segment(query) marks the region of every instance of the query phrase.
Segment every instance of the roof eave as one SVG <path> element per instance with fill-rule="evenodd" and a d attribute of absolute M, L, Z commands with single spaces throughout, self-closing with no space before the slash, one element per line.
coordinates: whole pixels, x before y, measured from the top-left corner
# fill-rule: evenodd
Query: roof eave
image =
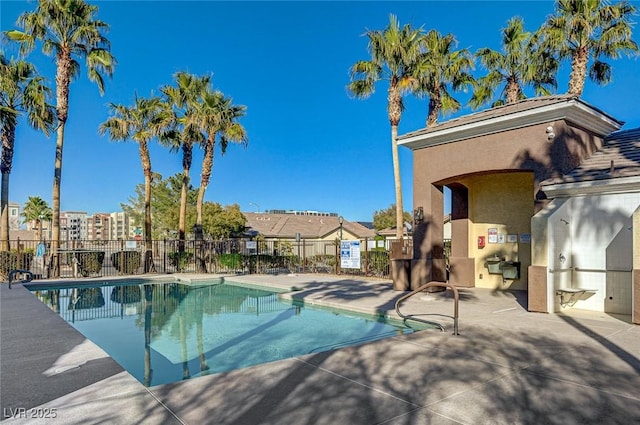
<path fill-rule="evenodd" d="M 640 176 L 632 176 L 630 177 L 623 177 L 593 180 L 572 182 L 541 184 L 540 187 L 545 194 L 549 198 L 587 195 L 596 194 L 606 194 L 619 193 L 640 192 Z"/>
<path fill-rule="evenodd" d="M 601 137 L 605 136 L 621 128 L 623 123 L 577 99 L 571 98 L 562 102 L 482 120 L 440 130 L 436 128 L 425 133 L 419 132 L 415 134 L 409 133 L 398 138 L 398 145 L 405 146 L 412 150 L 468 139 L 554 121 L 561 119 L 575 124 Z"/>

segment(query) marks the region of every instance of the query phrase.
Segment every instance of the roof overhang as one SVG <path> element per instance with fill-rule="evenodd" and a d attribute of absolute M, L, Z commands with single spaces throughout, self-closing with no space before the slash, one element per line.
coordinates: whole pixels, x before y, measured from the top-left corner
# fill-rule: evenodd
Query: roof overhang
<path fill-rule="evenodd" d="M 631 177 L 624 177 L 585 181 L 566 183 L 544 184 L 540 185 L 541 190 L 545 193 L 548 198 L 604 194 L 640 192 L 640 176 L 633 176 Z"/>
<path fill-rule="evenodd" d="M 459 117 L 460 125 L 454 126 L 447 126 L 441 129 L 436 128 L 421 130 L 398 137 L 398 145 L 404 146 L 414 150 L 507 131 L 544 123 L 562 120 L 575 124 L 593 133 L 599 137 L 603 137 L 621 128 L 623 123 L 581 101 L 576 98 L 568 98 L 560 102 L 497 116 L 493 116 L 465 123 L 464 119 Z"/>

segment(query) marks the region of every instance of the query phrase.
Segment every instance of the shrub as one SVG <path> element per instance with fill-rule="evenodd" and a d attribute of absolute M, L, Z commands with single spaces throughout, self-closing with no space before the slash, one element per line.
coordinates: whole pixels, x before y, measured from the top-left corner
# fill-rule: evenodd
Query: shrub
<path fill-rule="evenodd" d="M 375 276 L 385 276 L 389 274 L 389 268 L 390 264 L 389 253 L 384 250 L 376 250 L 378 249 L 369 251 L 369 266 L 368 264 L 369 273 Z"/>
<path fill-rule="evenodd" d="M 20 252 L 14 250 L 10 251 L 0 251 L 0 276 L 4 281 L 8 280 L 8 275 L 11 270 L 19 269 L 26 270 L 30 269 L 33 255 L 33 251 L 29 250 Z"/>
<path fill-rule="evenodd" d="M 336 262 L 336 256 L 329 254 L 316 254 L 318 255 L 311 256 L 306 259 L 307 263 L 307 267 L 314 272 L 330 272 L 335 270 Z"/>
<path fill-rule="evenodd" d="M 78 263 L 78 271 L 85 277 L 91 274 L 97 274 L 101 271 L 105 255 L 105 251 L 77 251 L 73 254 Z"/>
<path fill-rule="evenodd" d="M 250 273 L 264 273 L 271 269 L 282 269 L 287 268 L 292 263 L 294 256 L 288 256 L 265 254 L 250 254 L 241 256 L 243 268 L 248 268 Z"/>
<path fill-rule="evenodd" d="M 241 254 L 221 254 L 216 256 L 216 260 L 217 264 L 221 269 L 226 270 L 232 270 L 237 269 L 242 267 L 242 258 Z"/>
<path fill-rule="evenodd" d="M 176 269 L 179 272 L 183 272 L 188 264 L 192 261 L 194 254 L 191 252 L 185 251 L 181 252 L 177 251 L 176 252 L 172 252 L 168 254 L 168 258 L 170 259 L 171 263 Z"/>
<path fill-rule="evenodd" d="M 141 256 L 139 252 L 135 251 L 119 251 L 111 254 L 110 258 L 113 265 L 118 271 L 124 274 L 135 274 L 139 268 L 141 263 Z"/>

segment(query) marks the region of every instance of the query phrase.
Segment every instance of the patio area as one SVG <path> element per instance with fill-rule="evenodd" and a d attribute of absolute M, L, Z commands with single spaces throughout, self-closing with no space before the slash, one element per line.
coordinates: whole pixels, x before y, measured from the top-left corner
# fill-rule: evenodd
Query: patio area
<path fill-rule="evenodd" d="M 640 327 L 630 324 L 630 317 L 572 309 L 562 314 L 527 313 L 525 291 L 502 292 L 485 289 L 460 289 L 460 336 L 452 336 L 453 301 L 450 292 L 420 293 L 406 302 L 401 311 L 444 323 L 447 332 L 423 331 L 367 344 L 308 355 L 186 381 L 146 388 L 132 377 L 99 348 L 87 340 L 19 284 L 10 289 L 4 284 L 0 285 L 0 401 L 4 423 L 125 424 L 369 424 L 627 424 L 640 422 Z M 308 303 L 345 308 L 367 313 L 382 312 L 395 318 L 394 301 L 406 293 L 391 290 L 391 281 L 336 276 L 302 275 L 251 275 L 226 277 L 230 280 L 296 291 L 285 294 Z M 175 275 L 185 280 L 197 275 Z M 33 417 L 49 413 L 49 418 Z"/>

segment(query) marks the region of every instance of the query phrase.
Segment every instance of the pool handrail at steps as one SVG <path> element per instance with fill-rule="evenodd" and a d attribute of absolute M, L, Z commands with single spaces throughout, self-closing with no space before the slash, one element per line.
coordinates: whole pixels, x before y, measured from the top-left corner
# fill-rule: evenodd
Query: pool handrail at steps
<path fill-rule="evenodd" d="M 425 320 L 414 316 L 416 315 L 405 315 L 400 312 L 400 304 L 409 298 L 431 287 L 444 287 L 452 290 L 454 298 L 454 315 L 452 317 L 454 321 L 454 330 L 453 335 L 459 335 L 458 329 L 459 305 L 459 295 L 456 287 L 446 282 L 431 281 L 421 286 L 408 294 L 401 297 L 396 301 L 395 306 L 396 313 L 404 320 L 413 320 L 428 324 L 439 326 L 442 332 L 446 331 L 443 325 L 439 323 Z"/>
<path fill-rule="evenodd" d="M 13 279 L 16 274 L 24 274 L 25 278 L 21 279 L 18 283 L 24 283 L 31 282 L 33 279 L 33 274 L 31 271 L 27 270 L 18 269 L 14 269 L 9 272 L 8 277 L 8 281 L 9 289 L 13 288 L 12 287 L 12 283 Z"/>

